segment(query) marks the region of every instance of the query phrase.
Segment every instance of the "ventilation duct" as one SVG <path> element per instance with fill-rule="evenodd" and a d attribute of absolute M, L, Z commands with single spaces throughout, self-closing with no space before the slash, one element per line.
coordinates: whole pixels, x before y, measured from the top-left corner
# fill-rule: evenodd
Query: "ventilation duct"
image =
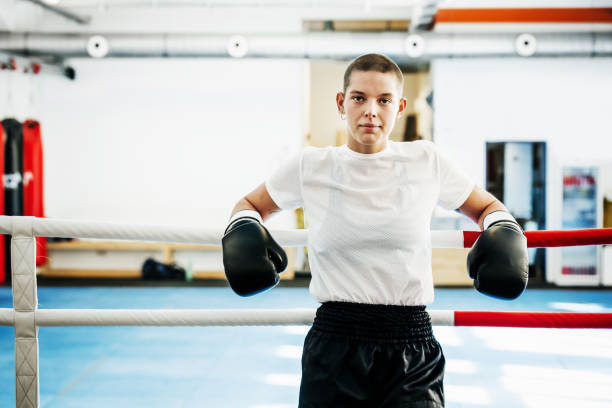
<path fill-rule="evenodd" d="M 102 35 L 98 36 L 42 34 L 0 34 L 0 51 L 29 55 L 37 55 L 65 57 L 84 57 L 94 55 L 98 57 L 228 57 L 349 59 L 368 52 L 384 53 L 401 62 L 427 60 L 436 58 L 473 57 L 517 57 L 523 55 L 546 57 L 569 56 L 612 56 L 612 33 L 603 32 L 560 34 L 556 33 L 525 35 L 508 33 L 490 34 L 464 33 L 424 33 L 420 34 L 396 33 L 307 33 L 303 34 L 234 36 L 222 35 Z M 87 46 L 96 48 L 95 41 L 101 41 L 100 45 L 105 51 L 89 54 Z"/>

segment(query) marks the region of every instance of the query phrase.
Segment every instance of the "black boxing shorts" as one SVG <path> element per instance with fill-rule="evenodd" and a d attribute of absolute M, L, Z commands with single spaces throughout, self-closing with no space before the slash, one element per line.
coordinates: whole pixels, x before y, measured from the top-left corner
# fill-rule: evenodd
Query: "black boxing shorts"
<path fill-rule="evenodd" d="M 434 337 L 429 314 L 425 310 L 425 306 L 372 305 L 340 302 L 326 302 L 319 307 L 312 327 L 305 339 L 302 358 L 302 376 L 299 399 L 299 408 L 366 408 L 435 408 L 444 407 L 443 382 L 445 359 L 440 345 Z"/>

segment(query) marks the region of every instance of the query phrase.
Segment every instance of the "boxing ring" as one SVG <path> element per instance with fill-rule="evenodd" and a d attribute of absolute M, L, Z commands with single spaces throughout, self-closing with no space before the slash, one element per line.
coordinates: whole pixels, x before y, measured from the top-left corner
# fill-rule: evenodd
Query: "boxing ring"
<path fill-rule="evenodd" d="M 235 326 L 258 325 L 311 325 L 315 314 L 315 309 L 272 310 L 201 310 L 67 309 L 50 309 L 38 310 L 35 259 L 35 236 L 78 238 L 109 239 L 206 244 L 219 244 L 223 231 L 197 228 L 180 228 L 165 226 L 137 225 L 0 216 L 0 233 L 11 235 L 11 260 L 13 309 L 0 309 L 0 325 L 15 327 L 15 375 L 16 407 L 39 407 L 38 348 L 38 327 L 47 326 Z M 545 328 L 612 328 L 612 313 L 549 313 L 430 310 L 433 325 L 454 326 L 538 327 Z M 541 247 L 612 244 L 612 229 L 594 229 L 567 231 L 526 231 L 528 247 Z M 439 248 L 470 248 L 480 233 L 469 231 L 432 231 L 432 246 Z M 270 231 L 282 246 L 304 246 L 307 241 L 306 230 L 275 231 Z"/>

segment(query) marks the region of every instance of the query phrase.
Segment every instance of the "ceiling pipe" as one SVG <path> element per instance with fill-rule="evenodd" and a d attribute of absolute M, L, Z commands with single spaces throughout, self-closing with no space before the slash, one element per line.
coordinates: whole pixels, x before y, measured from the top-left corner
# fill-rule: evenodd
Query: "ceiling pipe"
<path fill-rule="evenodd" d="M 564 34 L 552 33 L 537 33 L 530 36 L 513 33 L 484 34 L 470 33 L 310 33 L 303 34 L 231 36 L 225 35 L 181 35 L 169 34 L 147 35 L 103 35 L 99 36 L 40 34 L 0 34 L 0 51 L 30 55 L 48 55 L 66 58 L 94 56 L 98 58 L 109 57 L 229 57 L 350 59 L 368 52 L 384 53 L 402 62 L 425 61 L 437 58 L 476 57 L 507 57 L 530 56 L 540 57 L 573 56 L 612 56 L 612 33 L 602 32 Z"/>

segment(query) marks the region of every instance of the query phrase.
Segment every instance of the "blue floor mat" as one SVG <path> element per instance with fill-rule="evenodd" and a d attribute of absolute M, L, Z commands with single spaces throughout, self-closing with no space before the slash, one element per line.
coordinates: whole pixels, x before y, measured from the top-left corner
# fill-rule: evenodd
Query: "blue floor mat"
<path fill-rule="evenodd" d="M 306 326 L 279 327 L 44 327 L 39 329 L 39 355 L 41 408 L 67 407 L 219 407 L 280 408 L 296 406 L 300 379 L 300 354 Z M 436 327 L 435 331 L 447 358 L 445 389 L 448 407 L 589 407 L 612 407 L 612 330 L 521 329 L 473 327 Z M 38 289 L 39 308 L 161 308 L 165 309 L 274 308 L 314 308 L 318 305 L 304 288 L 279 288 L 251 298 L 240 298 L 226 288 L 170 288 L 42 287 Z M 429 309 L 475 310 L 612 312 L 612 292 L 604 290 L 529 290 L 516 301 L 508 302 L 485 297 L 470 289 L 436 289 L 436 299 Z M 15 407 L 14 372 L 14 335 L 12 327 L 0 327 L 0 407 Z M 10 288 L 0 288 L 0 308 L 12 307 Z"/>

